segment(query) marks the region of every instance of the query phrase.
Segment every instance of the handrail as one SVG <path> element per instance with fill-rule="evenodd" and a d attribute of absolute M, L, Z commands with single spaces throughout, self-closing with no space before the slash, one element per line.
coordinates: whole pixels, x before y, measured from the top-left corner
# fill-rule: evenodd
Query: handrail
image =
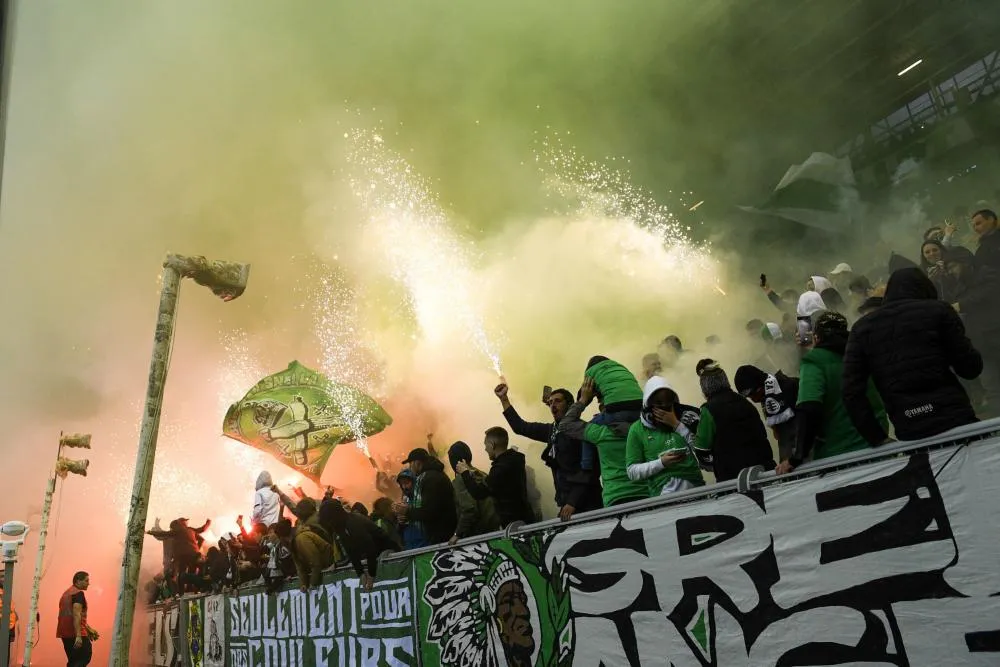
<path fill-rule="evenodd" d="M 1000 435 L 1000 417 L 967 425 L 957 427 L 937 436 L 917 441 L 902 441 L 865 450 L 843 454 L 804 464 L 791 473 L 779 476 L 772 470 L 759 475 L 754 483 L 754 489 L 822 475 L 843 468 L 872 463 L 905 453 L 974 441 Z M 737 482 L 730 480 L 692 489 L 586 512 L 564 521 L 554 518 L 528 525 L 512 531 L 496 531 L 459 540 L 456 545 L 465 545 L 506 537 L 526 535 L 547 530 L 588 523 L 613 517 L 737 493 Z M 398 552 L 386 557 L 384 561 L 394 561 L 453 548 L 446 543 Z"/>
<path fill-rule="evenodd" d="M 752 487 L 757 489 L 823 475 L 835 471 L 876 462 L 912 452 L 968 443 L 1000 435 L 1000 417 L 952 429 L 938 436 L 917 441 L 902 441 L 874 448 L 852 452 L 804 464 L 791 473 L 779 476 L 773 471 L 767 471 L 757 476 Z M 683 491 L 583 513 L 567 521 L 551 519 L 528 525 L 511 526 L 506 529 L 462 539 L 455 546 L 469 545 L 494 539 L 508 538 L 593 522 L 609 518 L 738 493 L 737 481 L 731 480 Z M 416 556 L 451 549 L 453 545 L 441 544 L 392 553 L 384 552 L 379 562 L 393 562 L 410 559 Z M 262 584 L 249 583 L 238 587 L 241 592 L 263 587 Z M 340 567 L 328 568 L 327 572 L 344 571 L 352 567 L 348 564 Z M 211 594 L 184 594 L 183 599 L 194 599 Z M 154 608 L 164 603 L 155 603 L 146 608 Z"/>

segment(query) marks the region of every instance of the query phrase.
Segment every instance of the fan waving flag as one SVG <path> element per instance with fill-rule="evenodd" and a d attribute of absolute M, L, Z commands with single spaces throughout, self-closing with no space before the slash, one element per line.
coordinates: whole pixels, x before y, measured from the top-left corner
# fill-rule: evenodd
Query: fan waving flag
<path fill-rule="evenodd" d="M 294 360 L 285 370 L 262 379 L 238 402 L 230 407 L 224 419 L 223 435 L 267 452 L 285 464 L 317 483 L 335 446 L 379 433 L 392 423 L 392 419 L 374 399 L 354 387 L 334 382 Z"/>

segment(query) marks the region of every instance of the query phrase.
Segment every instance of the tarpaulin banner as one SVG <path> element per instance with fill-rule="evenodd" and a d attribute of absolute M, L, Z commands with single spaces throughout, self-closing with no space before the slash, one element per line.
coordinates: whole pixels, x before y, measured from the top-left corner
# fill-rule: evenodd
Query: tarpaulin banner
<path fill-rule="evenodd" d="M 495 538 L 383 562 L 373 592 L 363 592 L 354 573 L 329 572 L 322 585 L 306 593 L 293 589 L 269 595 L 255 588 L 150 610 L 150 658 L 155 667 L 202 664 L 213 667 L 385 666 L 472 667 L 480 665 L 534 667 L 671 665 L 689 667 L 748 665 L 1000 665 L 1000 463 L 1000 441 L 994 440 L 924 449 L 819 474 L 767 482 L 760 488 L 616 514 L 566 526 L 557 524 L 510 538 Z"/>
<path fill-rule="evenodd" d="M 399 667 L 419 664 L 416 645 L 417 636 L 412 563 L 406 560 L 383 563 L 372 591 L 365 591 L 352 571 L 327 573 L 324 583 L 304 593 L 296 587 L 270 594 L 260 588 L 243 589 L 236 593 L 187 598 L 150 609 L 151 663 L 156 667 L 275 667 L 344 666 Z"/>
<path fill-rule="evenodd" d="M 508 539 L 498 539 L 417 557 L 416 575 L 420 601 L 420 646 L 425 666 L 526 665 L 549 667 L 576 665 L 639 665 L 712 666 L 795 664 L 1000 665 L 1000 512 L 1000 447 L 994 442 L 919 452 L 809 478 L 791 480 L 752 491 L 648 510 Z"/>

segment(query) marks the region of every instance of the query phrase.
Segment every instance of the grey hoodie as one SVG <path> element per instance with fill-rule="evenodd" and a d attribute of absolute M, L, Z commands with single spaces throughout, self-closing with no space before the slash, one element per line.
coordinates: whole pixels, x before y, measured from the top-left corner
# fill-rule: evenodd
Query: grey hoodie
<path fill-rule="evenodd" d="M 261 523 L 266 526 L 270 526 L 278 522 L 281 517 L 281 506 L 279 496 L 270 488 L 273 484 L 272 477 L 268 471 L 262 471 L 256 480 L 253 510 L 251 516 L 251 523 Z"/>

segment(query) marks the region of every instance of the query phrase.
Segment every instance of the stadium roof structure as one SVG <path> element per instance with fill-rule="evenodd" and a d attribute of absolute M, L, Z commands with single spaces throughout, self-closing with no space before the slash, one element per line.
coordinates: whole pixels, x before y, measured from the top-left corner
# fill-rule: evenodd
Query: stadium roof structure
<path fill-rule="evenodd" d="M 973 88 L 974 93 L 992 94 L 995 89 L 1000 8 L 996 0 L 761 0 L 750 2 L 714 1 L 693 12 L 687 31 L 699 53 L 698 67 L 701 83 L 688 95 L 695 124 L 685 134 L 693 142 L 701 141 L 710 160 L 690 162 L 690 176 L 699 184 L 725 199 L 758 197 L 767 193 L 788 166 L 801 161 L 815 150 L 850 156 L 867 140 L 891 135 L 901 113 L 920 124 L 924 107 L 943 107 L 954 102 L 957 88 Z M 722 176 L 731 157 L 725 151 L 750 146 L 737 160 L 755 159 L 761 182 L 730 183 Z M 725 4 L 724 12 L 711 10 Z M 725 15 L 725 25 L 716 19 Z"/>

